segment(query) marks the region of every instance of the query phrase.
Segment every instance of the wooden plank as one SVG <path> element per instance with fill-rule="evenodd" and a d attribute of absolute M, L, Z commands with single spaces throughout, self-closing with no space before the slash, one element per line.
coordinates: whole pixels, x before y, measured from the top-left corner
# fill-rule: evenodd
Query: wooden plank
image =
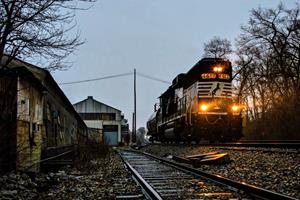
<path fill-rule="evenodd" d="M 172 156 L 172 159 L 177 162 L 191 164 L 195 167 L 196 167 L 203 164 L 221 164 L 228 163 L 230 160 L 229 156 L 227 153 L 209 152 L 209 153 L 193 155 L 184 157 L 176 156 Z"/>
<path fill-rule="evenodd" d="M 191 159 L 196 158 L 200 158 L 210 155 L 214 155 L 219 153 L 217 152 L 210 152 L 206 153 L 199 154 L 187 156 L 184 158 Z"/>
<path fill-rule="evenodd" d="M 190 160 L 183 157 L 175 156 L 173 156 L 172 159 L 177 162 L 190 164 L 192 162 Z"/>
<path fill-rule="evenodd" d="M 217 154 L 213 156 L 204 157 L 201 161 L 200 163 L 205 164 L 221 164 L 228 163 L 230 160 L 229 155 L 227 153 L 223 153 L 221 154 Z"/>

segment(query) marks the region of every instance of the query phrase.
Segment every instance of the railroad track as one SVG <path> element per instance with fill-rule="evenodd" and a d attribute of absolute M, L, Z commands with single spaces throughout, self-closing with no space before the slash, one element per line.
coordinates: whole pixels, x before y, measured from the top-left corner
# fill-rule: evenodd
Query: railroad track
<path fill-rule="evenodd" d="M 121 151 L 119 153 L 122 159 L 129 170 L 143 189 L 144 192 L 147 199 L 271 199 L 292 200 L 294 198 L 281 194 L 270 191 L 243 183 L 224 178 L 217 175 L 209 174 L 193 168 L 151 155 L 151 154 L 134 151 Z"/>
<path fill-rule="evenodd" d="M 291 141 L 283 141 L 275 140 L 277 141 L 265 140 L 246 140 L 242 141 L 235 142 L 219 143 L 210 143 L 207 141 L 200 142 L 199 144 L 188 144 L 188 147 L 189 146 L 207 146 L 226 147 L 251 147 L 255 148 L 259 147 L 264 148 L 274 148 L 293 149 L 300 149 L 300 142 L 299 140 Z M 171 143 L 167 145 L 182 146 L 186 146 L 187 144 L 183 143 L 178 144 L 172 143 Z M 161 143 L 154 143 L 151 145 L 164 145 Z"/>
<path fill-rule="evenodd" d="M 258 148 L 256 147 L 269 148 L 275 148 L 294 149 L 300 149 L 300 141 L 277 141 L 265 140 L 259 141 L 252 140 L 250 141 L 243 141 L 224 143 L 214 144 L 210 144 L 208 145 L 215 146 L 220 146 L 239 147 L 253 147 Z"/>

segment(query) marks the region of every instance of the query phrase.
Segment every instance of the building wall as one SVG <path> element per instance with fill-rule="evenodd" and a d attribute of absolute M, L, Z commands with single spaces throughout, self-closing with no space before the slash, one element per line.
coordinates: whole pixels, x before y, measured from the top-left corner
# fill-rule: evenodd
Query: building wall
<path fill-rule="evenodd" d="M 88 127 L 88 132 L 89 138 L 93 140 L 94 141 L 98 141 L 96 142 L 102 143 L 104 139 L 103 138 L 103 129 L 89 128 Z"/>
<path fill-rule="evenodd" d="M 0 78 L 0 136 L 0 174 L 11 171 L 15 169 L 16 161 L 15 163 L 16 153 L 16 118 L 17 100 L 16 96 L 17 88 L 17 78 L 12 76 L 6 76 L 2 75 Z"/>
<path fill-rule="evenodd" d="M 83 101 L 73 105 L 75 109 L 78 113 L 116 113 L 116 121 L 120 121 L 121 119 L 121 111 L 118 110 L 109 106 L 94 100 L 92 97 L 88 97 L 87 99 Z"/>
<path fill-rule="evenodd" d="M 12 70 L 4 76 L 0 70 L 0 174 L 14 170 L 30 172 L 38 172 L 40 169 L 40 161 L 44 155 L 48 156 L 48 150 L 61 149 L 70 145 L 78 144 L 78 142 L 85 143 L 87 134 L 87 127 L 71 104 L 64 95 L 48 72 L 39 68 L 34 69 L 39 71 L 40 76 L 33 73 L 28 69 L 22 66 L 20 69 Z"/>
<path fill-rule="evenodd" d="M 94 129 L 98 129 L 102 131 L 97 132 L 101 135 L 97 136 L 93 132 L 93 136 L 89 135 L 93 138 L 101 138 L 102 136 L 102 139 L 98 141 L 102 141 L 103 139 L 104 127 L 107 126 L 113 125 L 117 126 L 118 134 L 118 142 L 121 142 L 121 123 L 120 121 L 116 121 L 98 120 L 84 120 L 85 124 L 86 122 L 87 127 Z"/>
<path fill-rule="evenodd" d="M 17 134 L 16 139 L 17 149 L 16 169 L 22 171 L 28 171 L 35 172 L 39 171 L 39 161 L 41 157 L 42 140 L 43 120 L 43 98 L 41 90 L 37 89 L 34 84 L 31 83 L 27 80 L 22 78 L 18 78 L 17 97 Z"/>
<path fill-rule="evenodd" d="M 76 143 L 77 137 L 77 131 L 78 123 L 76 117 L 65 108 L 66 107 L 59 99 L 58 95 L 53 92 L 49 92 L 45 98 L 45 109 L 44 107 L 45 113 L 44 117 L 45 125 L 45 132 L 44 137 L 47 142 L 45 147 L 48 148 L 48 147 L 61 146 L 70 145 Z"/>
<path fill-rule="evenodd" d="M 114 113 L 115 115 L 115 120 L 87 120 L 83 118 L 84 122 L 86 123 L 87 127 L 94 129 L 98 129 L 103 130 L 98 133 L 102 132 L 101 133 L 103 138 L 104 131 L 105 133 L 104 127 L 113 125 L 117 126 L 118 134 L 118 143 L 121 142 L 121 111 L 109 106 L 95 100 L 91 97 L 88 97 L 87 99 L 73 105 L 75 109 L 79 114 L 84 113 Z M 99 137 L 94 135 L 93 134 L 92 138 L 98 138 L 102 136 L 100 135 Z"/>

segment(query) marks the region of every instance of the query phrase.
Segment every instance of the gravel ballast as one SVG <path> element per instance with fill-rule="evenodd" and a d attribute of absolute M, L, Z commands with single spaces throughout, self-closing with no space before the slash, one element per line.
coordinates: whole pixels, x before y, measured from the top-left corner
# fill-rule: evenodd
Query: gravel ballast
<path fill-rule="evenodd" d="M 174 145 L 150 145 L 140 150 L 162 157 L 168 157 L 169 155 L 184 156 L 192 155 L 217 151 L 221 153 L 228 153 L 231 163 L 217 165 L 211 164 L 203 164 L 197 167 L 199 169 L 209 173 L 216 174 L 238 181 L 244 182 L 253 185 L 300 199 L 300 157 L 298 153 L 282 153 L 258 151 L 241 151 L 226 149 L 220 149 L 212 147 L 190 146 L 186 146 L 182 145 L 178 146 Z"/>
<path fill-rule="evenodd" d="M 85 167 L 79 170 L 77 169 L 64 168 L 57 172 L 53 172 L 45 174 L 38 174 L 34 180 L 32 180 L 25 174 L 15 173 L 11 173 L 4 176 L 0 177 L 0 199 L 53 199 L 57 200 L 64 199 L 115 199 L 119 196 L 137 195 L 141 196 L 141 189 L 132 178 L 130 174 L 126 169 L 120 157 L 115 152 L 111 151 L 108 155 L 102 158 L 98 158 L 87 163 Z M 142 197 L 135 199 L 143 199 Z"/>
<path fill-rule="evenodd" d="M 64 168 L 59 171 L 45 174 L 42 173 L 37 175 L 35 180 L 31 180 L 26 174 L 12 173 L 0 177 L 0 199 L 98 199 L 115 199 L 119 196 L 134 195 L 138 195 L 142 194 L 141 189 L 135 182 L 125 168 L 121 159 L 114 151 L 110 151 L 110 153 L 105 157 L 89 161 L 85 167 L 80 169 L 70 168 Z M 139 150 L 166 158 L 171 156 L 168 155 L 185 156 L 216 151 L 223 153 L 228 153 L 230 159 L 230 163 L 216 165 L 212 164 L 205 164 L 198 166 L 199 169 L 209 173 L 216 174 L 238 181 L 242 181 L 246 183 L 291 196 L 300 200 L 300 160 L 299 153 L 293 153 L 254 151 L 241 151 L 226 149 L 220 149 L 213 147 L 190 146 L 162 145 L 150 145 Z"/>

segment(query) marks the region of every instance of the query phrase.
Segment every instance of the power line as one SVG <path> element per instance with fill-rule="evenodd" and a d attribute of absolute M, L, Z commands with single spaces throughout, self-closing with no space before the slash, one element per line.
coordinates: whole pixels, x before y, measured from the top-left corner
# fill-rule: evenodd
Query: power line
<path fill-rule="evenodd" d="M 95 81 L 114 78 L 125 76 L 131 75 L 134 73 L 130 72 L 127 72 L 129 73 L 126 73 L 114 75 L 107 76 L 98 78 L 90 79 L 83 80 L 79 81 L 75 81 L 69 82 L 59 83 L 59 85 L 65 85 L 72 84 L 81 83 Z"/>
<path fill-rule="evenodd" d="M 141 73 L 137 72 L 137 76 L 138 75 L 142 77 L 157 81 L 167 84 L 169 84 L 170 86 L 171 83 L 167 81 L 161 79 L 151 76 Z"/>
<path fill-rule="evenodd" d="M 59 83 L 59 85 L 65 85 L 81 83 L 90 82 L 95 81 L 108 79 L 121 77 L 124 76 L 128 76 L 133 74 L 133 72 L 127 72 L 129 73 L 125 73 L 113 75 L 112 75 L 98 78 L 82 80 L 78 81 L 67 82 Z M 142 73 L 136 72 L 136 74 L 142 77 L 152 80 L 167 84 L 169 84 L 170 85 L 171 83 L 167 81 L 151 76 L 147 75 Z"/>

